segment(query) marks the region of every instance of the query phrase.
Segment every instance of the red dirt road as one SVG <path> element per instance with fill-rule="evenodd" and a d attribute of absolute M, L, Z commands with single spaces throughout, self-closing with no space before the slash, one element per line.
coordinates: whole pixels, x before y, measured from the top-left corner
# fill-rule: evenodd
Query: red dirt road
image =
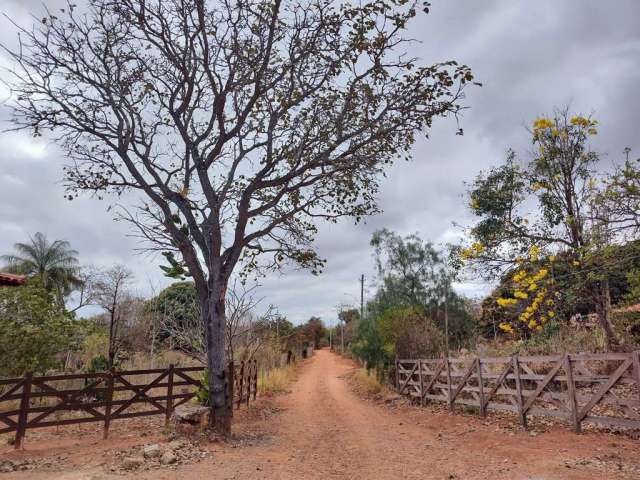
<path fill-rule="evenodd" d="M 533 436 L 526 432 L 508 432 L 492 420 L 487 421 L 408 406 L 392 408 L 363 400 L 353 392 L 344 376 L 355 368 L 351 362 L 323 349 L 301 367 L 299 378 L 288 394 L 258 402 L 259 407 L 242 414 L 235 425 L 242 445 L 236 446 L 210 444 L 211 457 L 199 463 L 181 466 L 176 470 L 157 470 L 132 474 L 124 478 L 168 480 L 197 479 L 377 479 L 542 480 L 637 479 L 640 468 L 640 442 L 622 437 L 603 434 L 574 434 L 561 427 Z M 99 460 L 107 457 L 107 451 L 96 442 L 90 446 L 76 446 L 71 459 L 77 466 L 57 472 L 25 472 L 0 475 L 0 479 L 68 480 L 85 479 L 99 480 L 124 477 L 109 474 Z M 140 443 L 150 443 L 150 438 L 140 439 Z M 64 453 L 70 453 L 69 447 L 63 447 Z"/>

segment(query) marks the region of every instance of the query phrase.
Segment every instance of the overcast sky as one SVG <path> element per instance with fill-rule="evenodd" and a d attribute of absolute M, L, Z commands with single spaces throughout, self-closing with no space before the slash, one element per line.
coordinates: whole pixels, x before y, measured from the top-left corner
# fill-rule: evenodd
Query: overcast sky
<path fill-rule="evenodd" d="M 636 0 L 540 0 L 536 2 L 505 0 L 433 0 L 431 13 L 413 24 L 410 34 L 420 41 L 412 51 L 426 63 L 452 59 L 471 66 L 483 87 L 469 90 L 466 101 L 469 108 L 462 120 L 465 136 L 455 136 L 456 125 L 448 120 L 436 123 L 428 139 L 416 143 L 412 161 L 395 164 L 382 184 L 379 201 L 384 213 L 356 226 L 346 221 L 336 225 L 321 225 L 316 246 L 329 265 L 319 278 L 303 271 L 290 271 L 262 280 L 261 295 L 297 324 L 315 315 L 334 323 L 338 303 L 359 304 L 359 274 L 366 274 L 365 295 L 376 289 L 369 241 L 373 231 L 383 226 L 403 234 L 416 233 L 438 244 L 456 239 L 461 231 L 452 223 L 468 224 L 470 220 L 464 198 L 465 186 L 481 169 L 500 163 L 508 146 L 525 155 L 530 141 L 525 128 L 535 117 L 552 111 L 554 107 L 570 104 L 572 111 L 595 115 L 601 124 L 593 147 L 603 155 L 604 168 L 622 159 L 625 146 L 640 156 L 640 26 L 640 1 Z M 65 201 L 60 183 L 64 158 L 55 145 L 38 142 L 23 134 L 0 134 L 0 254 L 11 251 L 12 244 L 40 231 L 52 239 L 68 239 L 80 253 L 81 263 L 99 265 L 123 262 L 135 272 L 137 293 L 147 295 L 168 285 L 158 267 L 159 259 L 133 253 L 138 243 L 128 235 L 127 226 L 113 221 L 105 202 L 84 198 L 71 202 Z M 0 12 L 27 26 L 32 12 L 38 19 L 43 5 L 53 6 L 61 2 L 54 0 L 0 0 Z M 5 18 L 0 18 L 0 43 L 15 45 L 16 31 Z M 456 287 L 462 293 L 479 296 L 487 287 L 470 280 Z M 0 119 L 7 127 L 8 108 L 0 106 Z M 0 66 L 7 66 L 8 60 L 0 51 Z M 0 84 L 0 102 L 9 94 Z"/>

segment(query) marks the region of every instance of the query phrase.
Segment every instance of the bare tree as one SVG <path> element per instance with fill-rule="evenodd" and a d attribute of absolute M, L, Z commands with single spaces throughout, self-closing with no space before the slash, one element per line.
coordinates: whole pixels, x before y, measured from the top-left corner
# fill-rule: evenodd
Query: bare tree
<path fill-rule="evenodd" d="M 77 277 L 78 281 L 71 295 L 71 301 L 67 302 L 67 310 L 74 313 L 86 306 L 93 305 L 95 304 L 95 283 L 97 279 L 98 270 L 92 267 L 83 267 L 78 270 Z"/>
<path fill-rule="evenodd" d="M 225 347 L 227 358 L 234 359 L 236 350 L 241 346 L 244 350 L 244 360 L 252 359 L 262 343 L 263 338 L 258 332 L 256 326 L 262 321 L 271 318 L 274 308 L 269 305 L 263 314 L 257 316 L 255 311 L 261 301 L 254 296 L 257 286 L 247 288 L 239 282 L 235 282 L 227 291 L 225 310 L 226 314 Z M 200 310 L 200 303 L 193 300 L 192 296 L 187 294 L 181 299 L 174 302 L 180 305 L 177 309 L 172 308 L 171 302 L 164 302 L 165 306 L 160 313 L 161 330 L 167 334 L 179 348 L 196 360 L 204 364 L 207 363 L 206 335 L 207 331 L 206 324 Z"/>
<path fill-rule="evenodd" d="M 277 268 L 288 259 L 318 274 L 324 263 L 311 246 L 318 218 L 333 221 L 347 215 L 357 220 L 378 211 L 375 200 L 381 172 L 395 159 L 407 157 L 417 135 L 430 129 L 434 117 L 459 114 L 463 87 L 474 79 L 469 68 L 450 61 L 421 67 L 406 51 L 405 26 L 429 4 L 403 0 L 379 0 L 344 4 L 329 0 L 294 1 L 268 0 L 89 0 L 86 12 L 80 15 L 71 3 L 61 12 L 47 14 L 35 27 L 21 29 L 19 49 L 7 52 L 16 65 L 13 85 L 16 129 L 31 129 L 36 136 L 48 131 L 66 150 L 71 163 L 64 169 L 70 198 L 85 190 L 101 197 L 106 193 L 143 199 L 122 211 L 152 248 L 167 254 L 169 275 L 190 275 L 195 283 L 206 328 L 212 422 L 217 431 L 227 433 L 231 425 L 225 401 L 225 299 L 229 278 L 240 263 L 244 273 L 261 268 Z"/>
<path fill-rule="evenodd" d="M 126 318 L 127 305 L 131 299 L 129 289 L 130 283 L 133 277 L 132 272 L 122 265 L 116 265 L 106 270 L 99 273 L 94 285 L 95 302 L 99 305 L 107 312 L 109 341 L 108 344 L 108 364 L 109 368 L 113 367 L 116 356 L 122 344 L 121 331 Z"/>

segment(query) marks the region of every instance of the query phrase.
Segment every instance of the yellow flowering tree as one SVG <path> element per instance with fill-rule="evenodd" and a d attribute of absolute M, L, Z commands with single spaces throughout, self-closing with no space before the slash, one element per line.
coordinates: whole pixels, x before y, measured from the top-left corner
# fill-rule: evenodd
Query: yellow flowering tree
<path fill-rule="evenodd" d="M 471 268 L 488 278 L 502 278 L 506 275 L 516 279 L 511 292 L 498 298 L 498 308 L 518 311 L 518 323 L 506 322 L 502 329 L 508 331 L 520 329 L 524 325 L 529 331 L 536 330 L 549 319 L 549 299 L 549 267 L 541 260 L 551 254 L 560 254 L 572 265 L 575 282 L 592 301 L 604 331 L 610 343 L 615 343 L 615 336 L 607 314 L 608 285 L 605 277 L 585 274 L 594 266 L 585 261 L 602 247 L 594 239 L 594 232 L 602 227 L 592 207 L 601 189 L 601 183 L 595 170 L 599 157 L 589 146 L 590 139 L 597 134 L 598 122 L 590 116 L 574 115 L 565 109 L 556 111 L 553 116 L 541 116 L 533 121 L 529 130 L 533 149 L 526 160 L 522 160 L 510 149 L 504 164 L 481 173 L 471 185 L 469 192 L 469 207 L 478 220 L 469 229 L 470 242 L 468 246 L 460 248 L 460 259 Z"/>

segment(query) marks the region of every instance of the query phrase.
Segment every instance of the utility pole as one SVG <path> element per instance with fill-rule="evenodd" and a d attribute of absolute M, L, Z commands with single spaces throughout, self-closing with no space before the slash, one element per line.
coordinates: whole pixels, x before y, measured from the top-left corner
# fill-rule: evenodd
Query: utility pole
<path fill-rule="evenodd" d="M 362 274 L 360 279 L 361 287 L 361 298 L 360 315 L 360 319 L 363 320 L 364 318 L 364 274 Z"/>
<path fill-rule="evenodd" d="M 340 321 L 341 329 L 341 352 L 343 355 L 345 350 L 344 347 L 344 321 Z"/>
<path fill-rule="evenodd" d="M 449 336 L 448 313 L 448 288 L 449 288 L 447 279 L 445 279 L 444 294 L 444 312 L 445 334 L 445 345 L 446 355 L 448 359 L 449 353 Z"/>
<path fill-rule="evenodd" d="M 332 350 L 332 327 L 333 326 L 329 325 L 329 336 L 330 350 Z"/>

